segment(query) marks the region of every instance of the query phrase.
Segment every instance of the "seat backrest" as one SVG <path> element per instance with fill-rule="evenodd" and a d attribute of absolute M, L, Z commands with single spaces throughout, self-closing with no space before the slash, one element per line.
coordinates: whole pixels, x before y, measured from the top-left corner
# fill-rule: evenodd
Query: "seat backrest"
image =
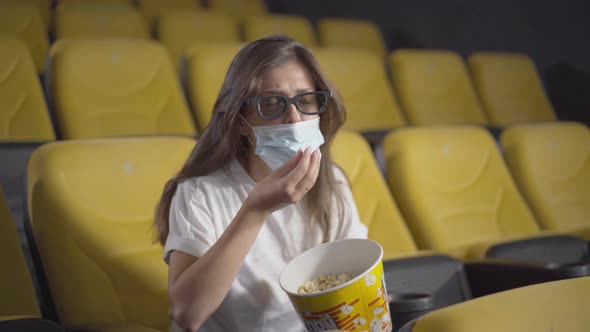
<path fill-rule="evenodd" d="M 155 206 L 161 195 L 164 185 L 182 166 L 195 144 L 194 139 L 179 137 L 111 138 L 95 140 L 62 141 L 45 145 L 33 153 L 28 170 L 28 195 L 33 233 L 58 316 L 66 329 L 83 330 L 98 329 L 128 324 L 135 324 L 166 331 L 168 323 L 167 267 L 163 259 L 163 249 L 154 239 L 152 227 Z"/>
<path fill-rule="evenodd" d="M 199 131 L 203 132 L 209 123 L 212 115 L 213 108 L 227 72 L 233 59 L 242 47 L 242 43 L 230 43 L 226 44 L 211 44 L 196 46 L 188 50 L 186 54 L 186 64 L 184 76 L 185 80 L 185 90 L 192 107 L 197 123 Z"/>
<path fill-rule="evenodd" d="M 29 1 L 35 5 L 40 11 L 43 22 L 46 30 L 49 31 L 50 25 L 51 25 L 52 5 L 52 0 L 27 0 Z"/>
<path fill-rule="evenodd" d="M 581 332 L 587 331 L 590 324 L 590 317 L 587 313 L 587 309 L 590 305 L 590 277 L 584 277 L 537 284 L 490 295 L 468 301 L 432 312 L 405 325 L 399 332 L 458 332 L 479 331 L 483 332 L 500 331 L 558 331 Z"/>
<path fill-rule="evenodd" d="M 394 328 L 424 312 L 425 308 L 411 307 L 407 297 L 404 305 L 401 300 L 403 293 L 426 294 L 427 299 L 428 310 L 438 308 L 466 300 L 471 297 L 461 262 L 442 255 L 433 255 L 417 252 L 416 246 L 396 205 L 378 166 L 368 142 L 358 133 L 341 129 L 336 136 L 332 145 L 331 152 L 334 162 L 341 167 L 349 179 L 353 196 L 357 206 L 360 219 L 368 228 L 368 238 L 380 243 L 384 251 L 383 261 L 384 275 L 388 292 L 396 294 L 396 298 L 390 308 Z"/>
<path fill-rule="evenodd" d="M 387 51 L 383 37 L 378 27 L 374 22 L 366 20 L 360 20 L 336 18 L 324 18 L 319 20 L 317 24 L 320 42 L 320 45 L 324 47 L 351 48 L 361 48 L 370 50 L 374 52 L 385 62 Z"/>
<path fill-rule="evenodd" d="M 182 57 L 191 46 L 199 44 L 218 43 L 226 43 L 239 42 L 240 40 L 238 24 L 237 20 L 230 16 L 222 13 L 191 11 L 176 11 L 164 13 L 159 19 L 158 28 L 158 38 L 168 49 L 171 54 L 177 69 L 178 70 L 182 61 Z"/>
<path fill-rule="evenodd" d="M 62 135 L 67 139 L 118 136 L 151 135 L 195 135 L 194 124 L 167 52 L 158 42 L 140 40 L 105 39 L 101 40 L 65 40 L 52 46 L 51 70 L 49 79 L 50 85 L 49 90 Z"/>
<path fill-rule="evenodd" d="M 451 126 L 447 127 L 424 127 L 401 129 L 389 134 L 384 140 L 384 150 L 387 166 L 387 176 L 390 187 L 412 234 L 420 249 L 433 249 L 449 252 L 454 249 L 487 241 L 494 241 L 513 236 L 521 236 L 535 234 L 539 231 L 534 218 L 512 179 L 491 135 L 486 129 L 473 126 Z"/>
<path fill-rule="evenodd" d="M 218 11 L 229 15 L 235 18 L 240 20 L 252 16 L 263 15 L 267 13 L 267 9 L 263 0 L 208 0 L 207 2 L 210 9 L 214 11 Z"/>
<path fill-rule="evenodd" d="M 146 21 L 151 28 L 157 25 L 159 20 L 163 14 L 170 12 L 175 12 L 194 11 L 201 10 L 200 1 L 190 0 L 168 0 L 164 1 L 160 0 L 139 0 L 139 6 L 143 14 Z"/>
<path fill-rule="evenodd" d="M 0 267 L 2 271 L 0 279 L 0 314 L 0 322 L 4 317 L 13 316 L 36 317 L 41 317 L 40 310 L 33 284 L 21 246 L 15 223 L 14 223 L 3 192 L 0 187 Z"/>
<path fill-rule="evenodd" d="M 85 6 L 89 5 L 92 6 L 104 4 L 113 5 L 120 5 L 133 6 L 135 0 L 82 0 L 84 1 L 78 0 L 60 0 L 58 1 L 59 5 L 66 5 Z"/>
<path fill-rule="evenodd" d="M 384 259 L 397 255 L 416 252 L 416 246 L 402 218 L 378 166 L 370 146 L 360 134 L 351 131 L 341 130 L 334 140 L 331 151 L 335 163 L 342 168 L 349 180 L 354 198 L 359 212 L 360 220 L 368 227 L 369 233 L 368 237 L 380 243 L 384 250 Z"/>
<path fill-rule="evenodd" d="M 272 35 L 279 34 L 284 34 L 296 40 L 307 47 L 312 47 L 317 45 L 316 37 L 311 24 L 308 19 L 302 16 L 290 15 L 280 15 L 275 14 L 271 15 L 266 15 L 252 16 L 245 18 L 243 27 L 245 40 L 249 42 Z"/>
<path fill-rule="evenodd" d="M 6 3 L 0 2 L 0 34 L 6 34 L 15 36 L 21 39 L 26 43 L 30 50 L 38 73 L 44 73 L 45 69 L 45 60 L 49 44 L 47 31 L 41 15 L 41 11 L 34 5 L 25 1 L 22 2 L 10 1 Z"/>
<path fill-rule="evenodd" d="M 43 25 L 46 31 L 49 31 L 51 20 L 52 0 L 3 0 L 1 5 L 5 5 L 9 3 L 17 3 L 17 4 L 25 2 L 34 5 L 38 9 L 42 19 Z"/>
<path fill-rule="evenodd" d="M 55 35 L 56 39 L 65 38 L 88 37 L 103 37 L 132 38 L 149 39 L 150 35 L 148 27 L 144 19 L 138 10 L 128 5 L 112 4 L 103 4 L 71 5 L 65 4 L 59 5 L 56 10 L 55 19 Z"/>
<path fill-rule="evenodd" d="M 55 139 L 55 135 L 39 79 L 29 49 L 23 41 L 14 36 L 6 35 L 0 35 L 0 75 L 2 82 L 0 86 L 0 142 L 50 141 Z"/>
<path fill-rule="evenodd" d="M 370 51 L 358 49 L 332 49 L 326 48 L 313 51 L 318 60 L 322 69 L 326 74 L 329 80 L 334 83 L 343 99 L 347 112 L 347 119 L 344 127 L 351 130 L 364 131 L 390 129 L 404 125 L 405 121 L 394 95 L 391 85 L 386 76 L 385 67 L 377 55 Z"/>
<path fill-rule="evenodd" d="M 516 53 L 494 53 L 483 52 L 471 54 L 468 61 L 475 88 L 478 94 L 491 125 L 501 127 L 520 123 L 546 121 L 555 121 L 557 118 L 542 85 L 538 72 L 531 58 L 524 54 Z"/>
<path fill-rule="evenodd" d="M 460 55 L 453 51 L 433 50 L 418 50 L 404 49 L 393 52 L 390 57 L 391 74 L 402 105 L 410 123 L 414 125 L 459 124 L 475 124 L 482 125 L 488 123 L 486 119 L 469 77 L 466 65 Z"/>
<path fill-rule="evenodd" d="M 0 75 L 2 83 L 0 85 L 0 183 L 3 187 L 10 208 L 18 225 L 22 225 L 21 220 L 22 213 L 23 181 L 26 171 L 26 165 L 32 151 L 41 143 L 55 140 L 55 135 L 36 69 L 27 46 L 23 41 L 14 36 L 0 35 Z"/>
<path fill-rule="evenodd" d="M 571 122 L 556 122 L 552 123 L 521 125 L 513 126 L 503 131 L 501 139 L 506 161 L 521 191 L 534 212 L 541 227 L 545 229 L 566 231 L 590 227 L 590 130 L 584 124 Z"/>

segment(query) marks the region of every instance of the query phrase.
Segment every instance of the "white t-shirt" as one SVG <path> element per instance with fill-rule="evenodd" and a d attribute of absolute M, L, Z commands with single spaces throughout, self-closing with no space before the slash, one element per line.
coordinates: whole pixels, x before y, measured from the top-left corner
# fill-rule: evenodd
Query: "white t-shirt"
<path fill-rule="evenodd" d="M 261 229 L 226 297 L 218 309 L 198 330 L 204 332 L 233 331 L 305 331 L 305 327 L 297 315 L 287 295 L 279 286 L 279 275 L 288 262 L 298 255 L 322 242 L 322 233 L 318 226 L 311 227 L 306 213 L 301 203 L 296 203 L 272 213 Z M 214 244 L 231 222 L 255 184 L 238 161 L 234 160 L 229 166 L 227 173 L 221 170 L 209 175 L 189 179 L 180 183 L 171 203 L 169 222 L 169 234 L 166 242 L 164 259 L 168 262 L 170 253 L 175 250 L 200 257 Z M 335 174 L 344 194 L 346 211 L 343 220 L 333 222 L 329 240 L 348 238 L 367 238 L 367 229 L 359 220 L 358 213 L 346 179 L 338 168 L 334 167 Z M 180 330 L 172 323 L 171 331 Z"/>

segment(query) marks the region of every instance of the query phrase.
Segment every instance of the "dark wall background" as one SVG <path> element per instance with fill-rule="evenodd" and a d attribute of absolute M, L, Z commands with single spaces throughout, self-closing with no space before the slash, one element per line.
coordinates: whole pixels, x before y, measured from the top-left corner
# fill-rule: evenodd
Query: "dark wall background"
<path fill-rule="evenodd" d="M 441 0 L 418 0 L 412 1 L 388 0 L 266 0 L 272 12 L 304 15 L 314 22 L 320 17 L 347 17 L 373 20 L 379 26 L 390 50 L 407 47 L 452 49 L 465 56 L 474 51 L 512 51 L 523 52 L 531 56 L 537 65 L 550 98 L 560 118 L 590 122 L 590 0 L 499 0 L 495 1 Z"/>

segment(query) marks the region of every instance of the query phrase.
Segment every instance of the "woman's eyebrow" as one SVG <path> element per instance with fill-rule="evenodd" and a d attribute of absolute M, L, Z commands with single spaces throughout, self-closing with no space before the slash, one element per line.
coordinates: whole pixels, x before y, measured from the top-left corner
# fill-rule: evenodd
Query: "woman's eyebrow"
<path fill-rule="evenodd" d="M 310 88 L 297 89 L 297 91 L 296 89 L 297 94 L 309 92 L 312 92 L 316 90 L 314 89 L 310 87 Z"/>
<path fill-rule="evenodd" d="M 264 90 L 260 92 L 260 94 L 273 95 L 283 95 L 283 91 L 271 89 L 272 90 Z"/>

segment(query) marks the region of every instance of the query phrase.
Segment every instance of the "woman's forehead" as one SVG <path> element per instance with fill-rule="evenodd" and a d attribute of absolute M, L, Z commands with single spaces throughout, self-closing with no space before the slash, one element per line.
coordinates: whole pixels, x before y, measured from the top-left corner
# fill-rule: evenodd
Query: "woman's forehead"
<path fill-rule="evenodd" d="M 260 73 L 257 84 L 258 92 L 265 93 L 298 93 L 313 90 L 316 85 L 307 67 L 301 62 L 297 60 L 290 60 L 282 64 L 268 68 Z"/>

